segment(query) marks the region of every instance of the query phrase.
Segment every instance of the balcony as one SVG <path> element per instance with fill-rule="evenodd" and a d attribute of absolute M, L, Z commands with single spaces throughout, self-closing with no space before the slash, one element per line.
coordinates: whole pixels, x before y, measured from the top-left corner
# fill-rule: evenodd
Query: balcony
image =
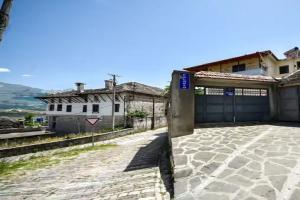
<path fill-rule="evenodd" d="M 246 70 L 244 71 L 234 72 L 235 74 L 250 75 L 261 75 L 265 76 L 267 75 L 267 71 L 262 68 L 256 68 L 254 69 Z"/>

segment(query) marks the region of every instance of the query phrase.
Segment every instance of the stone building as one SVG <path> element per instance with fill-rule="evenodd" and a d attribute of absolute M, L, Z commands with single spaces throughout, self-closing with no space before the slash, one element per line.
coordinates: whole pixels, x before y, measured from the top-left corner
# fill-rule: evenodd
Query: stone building
<path fill-rule="evenodd" d="M 77 89 L 72 91 L 45 95 L 37 98 L 47 103 L 47 108 L 46 113 L 48 117 L 49 128 L 54 131 L 64 133 L 69 133 L 86 132 L 94 130 L 96 131 L 103 128 L 108 128 L 112 127 L 112 108 L 113 84 L 111 80 L 105 80 L 105 88 L 97 89 L 85 89 L 83 83 L 76 83 Z M 148 114 L 148 117 L 152 128 L 161 125 L 160 123 L 165 123 L 164 109 L 165 109 L 164 103 L 163 90 L 159 88 L 146 85 L 134 82 L 129 82 L 117 85 L 116 84 L 115 108 L 114 106 L 115 118 L 115 126 L 127 126 L 132 124 L 128 118 L 128 114 L 135 111 L 141 111 Z M 98 118 L 101 120 L 93 127 L 85 120 L 88 118 Z"/>

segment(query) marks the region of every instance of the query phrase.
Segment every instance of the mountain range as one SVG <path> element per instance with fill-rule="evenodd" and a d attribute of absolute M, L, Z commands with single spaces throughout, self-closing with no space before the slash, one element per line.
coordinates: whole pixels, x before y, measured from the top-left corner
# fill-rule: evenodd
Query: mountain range
<path fill-rule="evenodd" d="M 34 98 L 34 97 L 43 95 L 47 93 L 48 92 L 41 89 L 35 88 L 34 88 L 22 85 L 15 84 L 11 84 L 0 82 L 0 109 L 2 110 L 11 109 L 32 110 L 45 110 L 46 105 L 42 102 L 39 100 Z"/>

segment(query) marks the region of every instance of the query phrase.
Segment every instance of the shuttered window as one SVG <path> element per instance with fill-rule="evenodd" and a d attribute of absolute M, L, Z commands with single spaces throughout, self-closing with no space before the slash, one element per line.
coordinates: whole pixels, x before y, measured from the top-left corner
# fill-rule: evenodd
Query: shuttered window
<path fill-rule="evenodd" d="M 62 104 L 58 104 L 57 107 L 57 111 L 62 111 Z"/>
<path fill-rule="evenodd" d="M 115 104 L 115 112 L 119 112 L 120 110 L 120 104 Z"/>
<path fill-rule="evenodd" d="M 95 113 L 99 113 L 99 104 L 93 104 L 92 107 L 92 112 Z"/>
<path fill-rule="evenodd" d="M 82 112 L 85 113 L 87 112 L 87 105 L 83 105 L 83 109 Z"/>
<path fill-rule="evenodd" d="M 72 112 L 72 105 L 67 105 L 66 110 L 66 112 Z"/>
<path fill-rule="evenodd" d="M 50 104 L 49 107 L 49 111 L 54 111 L 54 106 L 55 108 L 54 104 Z"/>

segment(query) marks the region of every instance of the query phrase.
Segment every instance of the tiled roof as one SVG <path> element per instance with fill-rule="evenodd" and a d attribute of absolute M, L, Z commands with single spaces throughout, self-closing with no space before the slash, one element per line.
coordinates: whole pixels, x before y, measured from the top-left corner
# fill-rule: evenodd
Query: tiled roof
<path fill-rule="evenodd" d="M 280 83 L 286 84 L 290 84 L 299 83 L 300 85 L 300 69 L 286 76 L 281 79 Z"/>
<path fill-rule="evenodd" d="M 197 72 L 201 70 L 205 69 L 209 66 L 221 64 L 231 63 L 232 62 L 238 61 L 243 59 L 258 58 L 261 56 L 263 56 L 272 55 L 276 60 L 280 60 L 271 52 L 273 51 L 268 50 L 266 51 L 262 51 L 253 53 L 240 56 L 230 58 L 222 60 L 220 60 L 212 62 L 206 63 L 199 65 L 194 66 L 185 68 L 183 69 L 185 70 L 193 72 Z"/>
<path fill-rule="evenodd" d="M 116 93 L 127 92 L 132 92 L 137 93 L 150 95 L 157 96 L 163 96 L 163 90 L 160 88 L 150 86 L 135 82 L 127 82 L 129 83 L 124 83 L 116 86 Z M 105 88 L 102 88 L 98 89 L 85 89 L 83 92 L 79 93 L 75 90 L 70 91 L 66 92 L 57 93 L 53 94 L 49 94 L 44 96 L 38 97 L 36 98 L 40 98 L 59 97 L 74 97 L 86 94 L 111 94 L 112 90 Z"/>
<path fill-rule="evenodd" d="M 269 76 L 255 75 L 247 75 L 228 73 L 212 72 L 206 71 L 200 71 L 195 74 L 195 77 L 202 78 L 220 79 L 235 80 L 242 80 L 251 81 L 268 82 L 277 82 L 274 78 Z"/>

